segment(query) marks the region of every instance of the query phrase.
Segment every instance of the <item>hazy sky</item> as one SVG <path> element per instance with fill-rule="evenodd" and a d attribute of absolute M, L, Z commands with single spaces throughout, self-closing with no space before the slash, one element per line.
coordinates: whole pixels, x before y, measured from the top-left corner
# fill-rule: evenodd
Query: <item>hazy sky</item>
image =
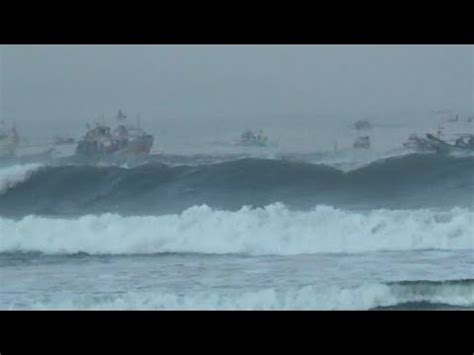
<path fill-rule="evenodd" d="M 132 115 L 140 111 L 144 121 L 156 125 L 194 126 L 212 122 L 235 123 L 239 120 L 260 122 L 272 120 L 276 123 L 291 124 L 289 117 L 300 117 L 313 123 L 319 115 L 354 116 L 393 114 L 408 112 L 426 112 L 447 107 L 462 112 L 473 112 L 473 46 L 383 46 L 379 45 L 287 46 L 262 45 L 240 46 L 207 45 L 93 46 L 23 46 L 0 46 L 1 117 L 5 119 L 15 119 L 24 130 L 36 131 L 42 126 L 55 127 L 56 131 L 74 130 L 102 114 L 109 118 L 120 108 Z"/>

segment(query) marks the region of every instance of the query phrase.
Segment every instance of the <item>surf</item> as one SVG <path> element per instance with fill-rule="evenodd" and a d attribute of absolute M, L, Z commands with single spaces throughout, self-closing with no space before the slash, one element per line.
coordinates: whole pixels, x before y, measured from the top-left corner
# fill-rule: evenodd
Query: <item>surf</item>
<path fill-rule="evenodd" d="M 100 309 L 104 310 L 125 309 L 154 310 L 162 309 L 263 310 L 309 310 L 313 309 L 324 310 L 359 310 L 382 309 L 405 309 L 411 305 L 422 305 L 426 309 L 468 309 L 474 305 L 474 295 L 473 279 L 466 280 L 440 281 L 431 282 L 413 281 L 411 286 L 403 286 L 405 282 L 393 283 L 366 283 L 355 286 L 341 286 L 331 285 L 324 287 L 310 285 L 283 289 L 275 287 L 252 290 L 233 290 L 217 289 L 199 290 L 189 293 L 182 293 L 159 289 L 145 292 L 103 293 L 72 295 L 66 292 L 25 297 L 19 296 L 11 300 L 6 297 L 2 302 L 1 309 Z M 456 288 L 449 287 L 453 281 L 463 285 Z M 430 284 L 431 290 L 423 289 L 422 284 Z"/>
<path fill-rule="evenodd" d="M 282 204 L 273 204 L 262 208 L 243 207 L 237 212 L 216 210 L 204 205 L 192 207 L 179 214 L 158 216 L 124 217 L 114 214 L 88 215 L 73 219 L 39 217 L 31 215 L 19 220 L 0 218 L 0 253 L 22 253 L 37 252 L 55 255 L 85 253 L 93 255 L 129 255 L 179 253 L 261 255 L 290 255 L 328 253 L 359 253 L 377 251 L 422 250 L 473 250 L 472 223 L 474 212 L 468 209 L 456 208 L 443 212 L 428 210 L 374 210 L 366 213 L 343 210 L 328 206 L 317 206 L 308 211 L 292 211 Z"/>

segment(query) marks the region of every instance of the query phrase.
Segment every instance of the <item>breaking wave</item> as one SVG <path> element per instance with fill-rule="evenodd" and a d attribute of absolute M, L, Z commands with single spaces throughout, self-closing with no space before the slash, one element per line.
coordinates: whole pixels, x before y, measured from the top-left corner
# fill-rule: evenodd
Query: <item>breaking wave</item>
<path fill-rule="evenodd" d="M 0 218 L 0 252 L 39 252 L 47 254 L 73 254 L 77 253 L 100 254 L 130 254 L 185 253 L 262 255 L 287 255 L 321 253 L 348 253 L 384 250 L 457 249 L 474 249 L 474 211 L 456 207 L 448 211 L 416 210 L 373 210 L 365 213 L 348 211 L 326 206 L 318 206 L 308 211 L 293 211 L 279 203 L 261 208 L 242 207 L 238 212 L 215 210 L 207 206 L 195 206 L 180 214 L 157 216 L 137 216 L 123 217 L 115 214 L 93 215 L 83 216 L 76 219 L 65 219 L 28 216 L 18 220 Z"/>
<path fill-rule="evenodd" d="M 284 289 L 271 288 L 259 290 L 222 290 L 216 289 L 192 292 L 184 294 L 165 290 L 156 290 L 152 292 L 111 294 L 100 294 L 76 295 L 56 293 L 49 295 L 23 297 L 17 297 L 2 307 L 12 309 L 24 308 L 31 309 L 196 309 L 223 310 L 227 309 L 238 310 L 283 310 L 288 309 L 347 310 L 396 308 L 405 309 L 407 304 L 416 309 L 421 308 L 445 309 L 454 308 L 472 308 L 474 304 L 474 279 L 441 281 L 421 281 L 403 282 L 388 284 L 382 283 L 368 284 L 352 287 L 329 286 L 322 288 L 314 286 L 307 286 Z"/>
<path fill-rule="evenodd" d="M 318 204 L 332 205 L 343 208 L 370 209 L 376 208 L 409 209 L 439 207 L 474 207 L 474 157 L 459 157 L 413 154 L 378 161 L 352 171 L 345 172 L 329 166 L 282 160 L 246 159 L 209 165 L 189 166 L 171 166 L 155 163 L 128 169 L 118 167 L 76 166 L 52 166 L 37 170 L 27 175 L 20 173 L 15 181 L 0 176 L 0 187 L 4 186 L 4 192 L 0 199 L 0 215 L 6 216 L 45 215 L 79 215 L 108 212 L 132 215 L 138 215 L 178 213 L 193 206 L 204 204 L 217 208 L 235 211 L 246 205 L 260 207 L 279 202 L 296 209 L 308 209 Z M 31 171 L 23 167 L 20 171 Z"/>
<path fill-rule="evenodd" d="M 7 191 L 9 189 L 20 183 L 21 183 L 30 178 L 34 171 L 38 170 L 42 166 L 39 164 L 27 164 L 23 165 L 19 165 L 0 168 L 0 195 Z"/>

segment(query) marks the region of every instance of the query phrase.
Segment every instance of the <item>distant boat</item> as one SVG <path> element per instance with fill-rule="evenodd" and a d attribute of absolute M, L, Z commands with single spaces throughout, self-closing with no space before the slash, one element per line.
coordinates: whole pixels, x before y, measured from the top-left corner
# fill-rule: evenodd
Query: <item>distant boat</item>
<path fill-rule="evenodd" d="M 268 143 L 268 137 L 267 137 L 263 135 L 261 129 L 257 135 L 256 135 L 249 129 L 247 129 L 241 134 L 240 141 L 237 142 L 236 145 L 247 146 L 265 147 Z"/>
<path fill-rule="evenodd" d="M 361 136 L 357 138 L 354 143 L 353 146 L 355 149 L 369 149 L 370 147 L 370 137 L 368 136 Z"/>
<path fill-rule="evenodd" d="M 403 147 L 409 149 L 413 150 L 417 152 L 427 152 L 434 151 L 435 149 L 433 143 L 433 142 L 426 138 L 419 137 L 419 136 L 415 134 L 411 134 L 405 143 L 403 143 Z"/>
<path fill-rule="evenodd" d="M 360 121 L 356 121 L 353 126 L 355 130 L 367 130 L 372 128 L 372 124 L 367 120 L 358 120 Z"/>
<path fill-rule="evenodd" d="M 146 133 L 138 124 L 136 126 L 124 124 L 126 117 L 120 109 L 117 117 L 118 125 L 113 131 L 109 126 L 102 124 L 97 124 L 93 129 L 88 126 L 88 130 L 86 134 L 78 143 L 76 150 L 76 155 L 86 157 L 117 156 L 124 156 L 145 155 L 149 154 L 153 145 L 154 139 L 152 135 Z"/>
<path fill-rule="evenodd" d="M 438 153 L 446 153 L 466 151 L 470 151 L 474 152 L 474 134 L 465 134 L 459 135 L 454 144 L 451 144 L 441 139 L 436 137 L 431 134 L 427 134 L 426 137 L 432 144 L 434 150 Z"/>
<path fill-rule="evenodd" d="M 403 145 L 404 148 L 412 149 L 418 152 L 449 153 L 453 152 L 470 151 L 474 151 L 474 134 L 470 133 L 451 134 L 447 135 L 444 133 L 445 128 L 443 125 L 439 124 L 435 134 L 427 133 L 425 137 L 420 137 L 415 134 L 410 135 L 407 141 Z M 459 121 L 459 116 L 457 115 L 449 122 L 455 122 Z"/>

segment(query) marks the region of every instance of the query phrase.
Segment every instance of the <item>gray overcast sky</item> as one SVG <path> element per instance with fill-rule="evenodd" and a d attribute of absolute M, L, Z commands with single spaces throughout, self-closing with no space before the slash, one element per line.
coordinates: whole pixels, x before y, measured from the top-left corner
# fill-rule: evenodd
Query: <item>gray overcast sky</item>
<path fill-rule="evenodd" d="M 1 46 L 1 112 L 4 119 L 15 119 L 23 129 L 37 130 L 39 126 L 55 127 L 62 131 L 67 127 L 83 127 L 85 122 L 101 115 L 111 116 L 120 108 L 133 115 L 138 111 L 147 120 L 157 124 L 174 121 L 175 126 L 218 121 L 255 120 L 272 117 L 278 122 L 278 117 L 301 116 L 313 121 L 318 114 L 345 115 L 396 114 L 402 112 L 425 112 L 436 109 L 449 108 L 465 113 L 473 111 L 473 46 L 342 46 L 283 46 L 263 45 L 241 46 L 205 45 L 95 46 Z"/>

